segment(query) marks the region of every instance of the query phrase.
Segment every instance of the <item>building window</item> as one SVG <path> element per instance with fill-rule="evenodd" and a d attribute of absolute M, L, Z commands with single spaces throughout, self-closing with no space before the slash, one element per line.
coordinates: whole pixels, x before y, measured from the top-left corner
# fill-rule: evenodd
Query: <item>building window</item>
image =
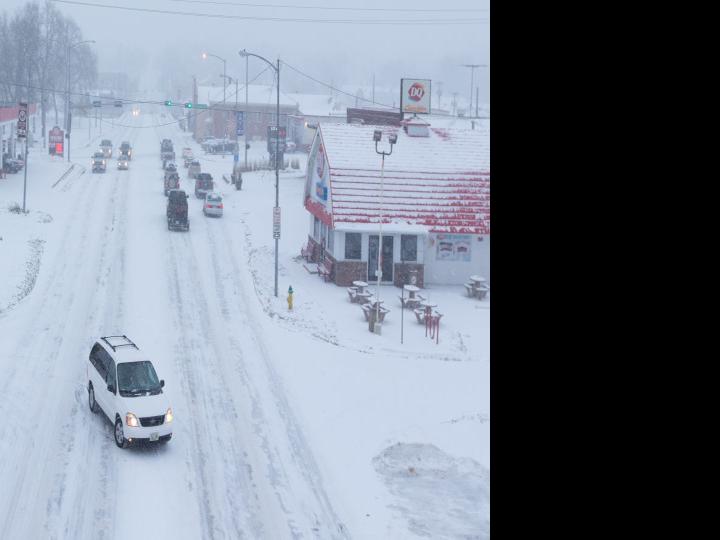
<path fill-rule="evenodd" d="M 314 239 L 319 241 L 320 237 L 320 223 L 321 223 L 317 217 L 314 217 L 314 226 L 313 235 Z"/>
<path fill-rule="evenodd" d="M 417 260 L 417 235 L 401 235 L 401 261 L 416 262 Z"/>
<path fill-rule="evenodd" d="M 361 233 L 345 233 L 345 259 L 357 260 L 361 260 Z"/>
<path fill-rule="evenodd" d="M 327 243 L 328 243 L 327 249 L 331 254 L 334 253 L 334 231 L 330 229 L 328 231 L 328 239 Z"/>

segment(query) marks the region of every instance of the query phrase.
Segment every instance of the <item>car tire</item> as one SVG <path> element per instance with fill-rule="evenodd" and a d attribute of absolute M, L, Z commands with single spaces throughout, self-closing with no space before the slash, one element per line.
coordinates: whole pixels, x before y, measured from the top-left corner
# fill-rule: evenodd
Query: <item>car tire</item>
<path fill-rule="evenodd" d="M 127 448 L 127 440 L 125 439 L 122 425 L 122 421 L 119 417 L 115 419 L 114 437 L 116 445 L 120 448 Z"/>
<path fill-rule="evenodd" d="M 97 413 L 99 409 L 98 405 L 95 399 L 93 385 L 92 387 L 92 383 L 89 383 L 88 390 L 88 399 L 89 407 L 92 413 Z"/>

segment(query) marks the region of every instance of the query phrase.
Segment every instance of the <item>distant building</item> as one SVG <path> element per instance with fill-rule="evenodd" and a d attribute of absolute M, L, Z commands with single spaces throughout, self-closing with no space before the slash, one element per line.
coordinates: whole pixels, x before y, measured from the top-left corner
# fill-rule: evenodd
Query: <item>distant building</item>
<path fill-rule="evenodd" d="M 19 107 L 17 104 L 8 104 L 4 105 L 0 105 L 0 139 L 1 143 L 0 168 L 4 163 L 4 161 L 7 157 L 14 158 L 21 152 L 22 144 L 16 137 L 17 131 L 17 122 Z M 31 141 L 36 138 L 34 135 L 39 127 L 39 108 L 37 103 L 30 103 L 28 106 L 28 136 Z"/>
<path fill-rule="evenodd" d="M 320 123 L 309 156 L 303 202 L 309 213 L 308 240 L 315 260 L 328 259 L 333 265 L 332 279 L 336 284 L 346 286 L 357 280 L 377 280 L 379 227 L 381 211 L 383 226 L 383 265 L 382 280 L 400 285 L 407 283 L 409 271 L 417 271 L 417 283 L 462 284 L 474 273 L 490 278 L 490 178 L 489 131 L 485 129 L 446 129 L 433 127 L 419 119 L 403 120 L 402 127 Z M 376 154 L 373 133 L 376 128 L 383 131 L 382 148 L 388 149 L 388 134 L 395 133 L 399 137 L 391 155 L 385 159 L 384 181 L 381 181 L 381 156 Z"/>
<path fill-rule="evenodd" d="M 194 92 L 194 102 L 208 105 L 208 109 L 196 109 L 187 113 L 191 118 L 189 125 L 195 139 L 199 141 L 209 138 L 234 138 L 236 121 L 234 111 L 245 111 L 244 128 L 247 139 L 267 139 L 267 126 L 276 125 L 277 96 L 275 87 L 271 86 L 250 84 L 248 88 L 248 105 L 245 104 L 245 88 L 239 88 L 236 106 L 235 85 L 228 85 L 225 90 L 225 101 L 223 105 L 223 88 L 216 86 L 196 86 Z M 288 127 L 288 116 L 298 114 L 297 103 L 281 92 L 280 97 L 280 126 Z"/>

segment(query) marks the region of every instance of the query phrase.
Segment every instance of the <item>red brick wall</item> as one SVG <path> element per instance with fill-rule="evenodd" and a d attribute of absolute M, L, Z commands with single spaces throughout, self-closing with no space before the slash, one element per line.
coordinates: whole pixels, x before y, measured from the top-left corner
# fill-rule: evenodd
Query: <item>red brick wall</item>
<path fill-rule="evenodd" d="M 339 286 L 351 286 L 354 281 L 365 281 L 367 277 L 367 261 L 346 261 L 339 261 L 335 263 L 335 283 Z"/>
<path fill-rule="evenodd" d="M 394 263 L 394 286 L 401 287 L 407 283 L 409 283 L 409 277 L 408 270 L 417 270 L 417 281 L 416 285 L 421 288 L 424 288 L 424 265 L 416 263 Z"/>

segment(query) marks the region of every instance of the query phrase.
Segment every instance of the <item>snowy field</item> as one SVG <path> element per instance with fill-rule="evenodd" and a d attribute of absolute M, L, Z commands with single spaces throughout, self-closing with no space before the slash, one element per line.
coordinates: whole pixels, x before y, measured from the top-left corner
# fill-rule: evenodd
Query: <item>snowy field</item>
<path fill-rule="evenodd" d="M 188 135 L 161 113 L 146 107 L 137 118 L 128 114 L 103 128 L 103 138 L 131 141 L 134 151 L 129 171 L 117 171 L 111 158 L 106 175 L 90 173 L 90 157 L 96 146 L 81 127 L 74 133 L 71 164 L 49 156 L 39 144 L 30 153 L 26 215 L 8 210 L 14 202 L 22 206 L 23 172 L 0 179 L 0 449 L 0 536 L 4 539 L 122 539 L 134 534 L 161 539 L 314 538 L 416 538 L 489 539 L 490 476 L 489 300 L 468 299 L 462 286 L 429 286 L 425 292 L 443 314 L 438 345 L 406 309 L 401 343 L 400 289 L 385 285 L 379 293 L 390 310 L 380 335 L 370 334 L 359 306 L 350 302 L 346 291 L 307 272 L 298 255 L 307 238 L 309 218 L 302 202 L 305 155 L 300 153 L 301 169 L 281 172 L 280 193 L 283 221 L 279 255 L 279 298 L 274 297 L 272 218 L 274 171 L 245 172 L 242 192 L 222 180 L 230 172 L 233 157 L 205 156 Z M 165 446 L 115 447 L 110 421 L 89 411 L 85 370 L 90 348 L 99 335 L 126 334 L 151 356 L 175 411 L 174 439 Z M 171 137 L 178 157 L 183 146 L 191 146 L 224 197 L 224 217 L 206 218 L 181 165 L 181 187 L 189 193 L 190 232 L 167 231 L 158 141 Z M 266 157 L 264 143 L 254 143 L 249 158 Z M 294 288 L 294 311 L 287 310 L 287 287 Z"/>

